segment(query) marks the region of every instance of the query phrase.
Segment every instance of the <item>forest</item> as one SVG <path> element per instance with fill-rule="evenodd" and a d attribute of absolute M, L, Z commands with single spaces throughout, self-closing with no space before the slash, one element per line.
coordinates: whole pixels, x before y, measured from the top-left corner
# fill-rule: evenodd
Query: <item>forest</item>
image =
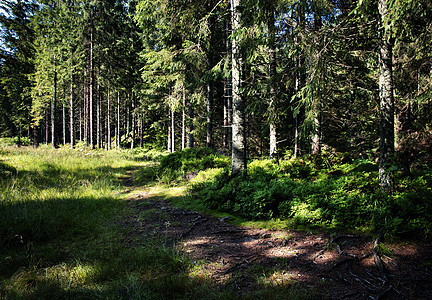
<path fill-rule="evenodd" d="M 287 295 L 293 299 L 362 299 L 426 299 L 432 296 L 430 245 L 432 219 L 432 3 L 428 0 L 25 0 L 0 0 L 0 267 L 0 299 L 54 298 L 171 299 L 234 299 L 236 287 L 248 299 L 273 299 Z M 303 239 L 315 245 L 309 250 L 314 262 L 333 274 L 322 277 L 323 270 L 312 272 L 306 286 L 284 277 L 289 266 L 299 268 L 299 275 L 313 268 L 285 258 L 250 263 L 250 248 L 236 254 L 237 260 L 211 261 L 213 274 L 206 259 L 216 254 L 188 246 L 187 238 L 210 238 L 203 225 L 228 233 L 234 244 L 239 244 L 238 227 L 223 228 L 208 215 L 232 226 L 250 226 L 270 231 L 259 234 L 263 241 L 301 253 L 296 241 Z M 411 253 L 417 253 L 414 271 L 404 271 Z M 344 292 L 343 284 L 358 284 L 350 293 Z M 144 240 L 137 233 L 158 231 Z M 257 240 L 249 230 L 241 240 Z M 370 260 L 374 268 L 372 272 L 361 264 Z M 205 247 L 222 247 L 221 240 Z M 335 259 L 336 263 L 324 262 L 326 255 Z M 259 243 L 253 251 L 264 251 Z M 325 290 L 328 279 L 333 290 Z M 413 284 L 413 278 L 424 278 Z"/>

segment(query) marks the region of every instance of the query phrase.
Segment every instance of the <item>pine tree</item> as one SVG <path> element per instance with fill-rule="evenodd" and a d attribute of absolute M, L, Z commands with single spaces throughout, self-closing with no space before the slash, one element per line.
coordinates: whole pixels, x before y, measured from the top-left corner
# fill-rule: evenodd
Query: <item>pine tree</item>
<path fill-rule="evenodd" d="M 232 175 L 237 176 L 242 171 L 246 170 L 246 149 L 245 126 L 245 104 L 241 93 L 242 67 L 243 61 L 240 46 L 239 31 L 241 28 L 241 0 L 233 0 L 231 9 L 232 11 L 232 25 L 233 29 L 232 48 L 232 99 L 233 111 L 232 134 Z"/>

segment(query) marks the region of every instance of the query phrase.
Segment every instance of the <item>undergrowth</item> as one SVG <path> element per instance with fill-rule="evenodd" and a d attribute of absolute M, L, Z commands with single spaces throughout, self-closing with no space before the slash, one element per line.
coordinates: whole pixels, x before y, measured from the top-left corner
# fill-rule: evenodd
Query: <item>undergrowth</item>
<path fill-rule="evenodd" d="M 429 234 L 432 230 L 432 172 L 428 170 L 420 171 L 415 178 L 401 176 L 403 174 L 397 172 L 394 194 L 386 194 L 379 189 L 377 165 L 371 160 L 352 160 L 341 154 L 333 153 L 319 156 L 308 156 L 277 161 L 265 159 L 248 162 L 246 174 L 231 179 L 230 167 L 204 169 L 193 179 L 189 187 L 191 201 L 202 201 L 210 208 L 232 213 L 249 220 L 262 220 L 277 219 L 284 220 L 293 228 L 304 226 L 342 230 L 357 230 L 365 232 L 375 232 L 383 230 L 391 235 L 400 236 L 422 233 Z"/>

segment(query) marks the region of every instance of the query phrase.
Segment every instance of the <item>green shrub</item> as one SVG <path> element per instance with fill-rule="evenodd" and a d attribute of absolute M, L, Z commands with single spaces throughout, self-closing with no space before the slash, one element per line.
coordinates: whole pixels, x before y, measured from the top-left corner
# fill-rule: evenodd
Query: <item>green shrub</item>
<path fill-rule="evenodd" d="M 270 160 L 256 160 L 248 163 L 248 175 L 230 178 L 228 168 L 210 170 L 199 173 L 190 190 L 193 196 L 203 201 L 211 208 L 231 212 L 248 219 L 267 219 L 275 217 L 292 220 L 292 224 L 303 225 L 322 226 L 345 229 L 349 228 L 373 231 L 385 230 L 393 235 L 402 235 L 417 232 L 432 233 L 432 173 L 427 172 L 415 178 L 396 178 L 396 189 L 393 195 L 380 191 L 376 164 L 368 160 L 362 160 L 346 163 L 346 156 L 336 153 L 330 158 L 313 156 L 277 162 Z"/>
<path fill-rule="evenodd" d="M 210 168 L 223 168 L 230 165 L 230 158 L 220 155 L 214 154 L 212 149 L 206 148 L 189 148 L 182 151 L 180 151 L 161 157 L 160 164 L 157 173 L 160 178 L 165 178 L 166 181 L 174 180 L 181 177 L 190 172 L 198 172 Z"/>

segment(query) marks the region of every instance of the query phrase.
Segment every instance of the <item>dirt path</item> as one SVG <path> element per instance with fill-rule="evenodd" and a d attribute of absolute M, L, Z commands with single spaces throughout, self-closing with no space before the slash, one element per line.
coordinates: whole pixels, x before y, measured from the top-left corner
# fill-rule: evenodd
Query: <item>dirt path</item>
<path fill-rule="evenodd" d="M 122 221 L 122 225 L 130 230 L 124 242 L 132 246 L 149 239 L 156 239 L 170 247 L 174 247 L 189 256 L 193 261 L 199 274 L 211 279 L 216 285 L 231 288 L 239 292 L 255 290 L 260 284 L 275 286 L 287 284 L 297 284 L 306 289 L 313 289 L 320 299 L 432 299 L 432 256 L 431 245 L 425 242 L 389 244 L 381 243 L 380 260 L 384 269 L 378 269 L 373 253 L 375 240 L 367 236 L 344 235 L 331 237 L 323 233 L 317 234 L 295 231 L 275 231 L 235 226 L 228 223 L 226 219 L 217 219 L 196 212 L 175 208 L 168 202 L 157 196 L 144 192 L 136 194 L 127 201 L 133 213 L 129 217 Z"/>

